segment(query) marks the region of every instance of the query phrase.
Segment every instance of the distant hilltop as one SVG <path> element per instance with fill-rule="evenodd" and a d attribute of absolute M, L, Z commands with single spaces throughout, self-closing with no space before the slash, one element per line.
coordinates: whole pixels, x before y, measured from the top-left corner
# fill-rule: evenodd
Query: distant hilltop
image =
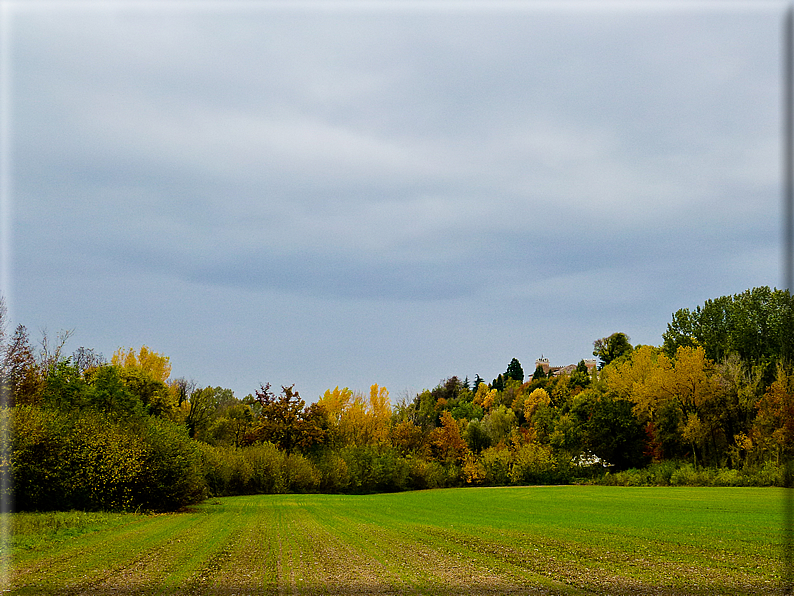
<path fill-rule="evenodd" d="M 577 364 L 570 364 L 566 366 L 550 366 L 548 358 L 542 356 L 535 360 L 535 371 L 538 366 L 541 367 L 547 377 L 551 376 L 555 377 L 561 374 L 570 374 L 577 368 Z M 596 368 L 597 363 L 597 359 L 584 359 L 583 361 L 589 374 Z M 534 374 L 530 376 L 530 380 Z"/>

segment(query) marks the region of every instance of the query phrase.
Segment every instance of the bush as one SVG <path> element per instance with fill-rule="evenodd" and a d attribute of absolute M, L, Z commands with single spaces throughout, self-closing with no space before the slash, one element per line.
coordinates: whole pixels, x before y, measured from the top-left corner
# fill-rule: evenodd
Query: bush
<path fill-rule="evenodd" d="M 288 480 L 286 470 L 286 455 L 270 442 L 265 442 L 234 451 L 243 461 L 238 462 L 239 467 L 250 467 L 247 482 L 243 482 L 237 491 L 244 494 L 275 494 L 288 492 Z"/>
<path fill-rule="evenodd" d="M 136 420 L 129 430 L 142 439 L 145 445 L 145 452 L 139 477 L 138 504 L 146 509 L 159 510 L 174 510 L 203 500 L 207 497 L 206 483 L 202 469 L 200 452 L 197 444 L 189 436 L 186 428 L 164 419 L 155 417 L 147 417 Z"/>
<path fill-rule="evenodd" d="M 744 479 L 742 475 L 738 470 L 732 469 L 721 469 L 717 470 L 712 483 L 715 486 L 727 487 L 732 486 L 744 486 Z"/>
<path fill-rule="evenodd" d="M 783 486 L 784 482 L 783 467 L 777 465 L 770 461 L 766 461 L 760 467 L 752 468 L 744 470 L 744 478 L 748 486 Z"/>
<path fill-rule="evenodd" d="M 419 458 L 412 458 L 408 460 L 409 468 L 409 483 L 411 488 L 418 489 L 426 489 L 441 488 L 449 486 L 448 481 L 448 475 L 447 471 L 443 465 L 436 461 L 429 461 Z"/>
<path fill-rule="evenodd" d="M 270 494 L 313 491 L 320 487 L 322 476 L 320 470 L 301 454 L 286 454 L 271 443 L 265 442 L 245 447 L 200 445 L 203 456 L 203 472 L 212 496 L 227 496 L 245 494 Z"/>
<path fill-rule="evenodd" d="M 707 469 L 696 469 L 690 464 L 684 464 L 673 473 L 670 480 L 670 484 L 674 486 L 708 486 L 710 483 L 710 475 Z"/>
<path fill-rule="evenodd" d="M 346 447 L 340 451 L 339 456 L 344 460 L 348 474 L 347 490 L 354 492 L 390 492 L 404 490 L 409 487 L 411 475 L 411 466 L 405 458 L 399 455 L 394 448 L 386 446 L 366 445 Z"/>
<path fill-rule="evenodd" d="M 547 484 L 559 481 L 559 475 L 557 471 L 557 462 L 550 447 L 534 443 L 526 443 L 517 448 L 514 453 L 513 464 L 510 473 L 510 479 L 513 484 Z"/>
<path fill-rule="evenodd" d="M 70 413 L 31 406 L 2 409 L 3 424 L 11 427 L 4 450 L 9 455 L 16 510 L 133 510 L 137 509 L 172 510 L 200 501 L 206 496 L 206 484 L 202 473 L 198 448 L 183 428 L 165 420 L 147 417 L 123 420 L 92 410 Z"/>
<path fill-rule="evenodd" d="M 286 482 L 286 487 L 288 492 L 295 492 L 299 493 L 315 491 L 320 486 L 321 475 L 318 469 L 305 457 L 301 454 L 292 453 L 286 456 L 284 462 L 283 471 Z"/>
<path fill-rule="evenodd" d="M 350 473 L 346 462 L 341 456 L 336 453 L 331 452 L 324 455 L 315 462 L 320 474 L 320 484 L 319 489 L 323 492 L 343 492 L 347 490 L 350 484 Z"/>
<path fill-rule="evenodd" d="M 511 471 L 512 455 L 510 450 L 506 448 L 496 448 L 492 447 L 484 450 L 479 457 L 480 462 L 484 470 L 484 474 L 483 483 L 494 486 L 502 486 L 510 483 L 511 475 Z"/>

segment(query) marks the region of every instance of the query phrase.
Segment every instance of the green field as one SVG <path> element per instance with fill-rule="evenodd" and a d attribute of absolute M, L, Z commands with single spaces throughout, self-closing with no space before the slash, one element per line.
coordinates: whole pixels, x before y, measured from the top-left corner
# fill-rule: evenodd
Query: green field
<path fill-rule="evenodd" d="M 123 514 L 12 514 L 11 553 L 6 588 L 15 594 L 276 594 L 710 594 L 764 594 L 780 592 L 783 510 L 783 490 L 743 488 L 641 488 L 582 486 L 453 489 L 358 496 L 326 495 L 270 495 L 213 499 L 184 513 L 151 515 Z"/>

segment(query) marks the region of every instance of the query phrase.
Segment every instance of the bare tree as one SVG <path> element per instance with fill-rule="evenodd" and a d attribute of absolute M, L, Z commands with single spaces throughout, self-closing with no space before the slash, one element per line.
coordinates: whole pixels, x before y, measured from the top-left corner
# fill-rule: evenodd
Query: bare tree
<path fill-rule="evenodd" d="M 192 394 L 197 390 L 197 383 L 192 379 L 189 380 L 183 377 L 178 378 L 169 380 L 167 384 L 171 387 L 175 387 L 178 403 L 178 407 L 181 407 L 184 402 L 189 400 Z"/>
<path fill-rule="evenodd" d="M 46 328 L 41 329 L 42 338 L 40 342 L 41 348 L 39 356 L 38 363 L 45 377 L 51 368 L 62 360 L 63 347 L 72 335 L 75 330 L 60 330 L 52 341 L 49 337 Z"/>
<path fill-rule="evenodd" d="M 87 370 L 93 368 L 97 368 L 108 363 L 102 354 L 97 352 L 92 349 L 88 349 L 81 346 L 71 356 L 72 362 L 82 375 Z"/>

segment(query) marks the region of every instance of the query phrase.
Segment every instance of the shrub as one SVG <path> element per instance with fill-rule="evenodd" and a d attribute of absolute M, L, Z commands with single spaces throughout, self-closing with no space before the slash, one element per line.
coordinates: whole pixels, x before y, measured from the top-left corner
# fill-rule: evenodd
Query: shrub
<path fill-rule="evenodd" d="M 409 482 L 411 487 L 417 489 L 427 489 L 447 487 L 448 479 L 447 471 L 443 465 L 436 461 L 429 461 L 419 458 L 412 458 L 408 460 L 409 468 Z"/>
<path fill-rule="evenodd" d="M 407 460 L 403 457 L 392 447 L 371 445 L 345 447 L 338 455 L 344 460 L 348 474 L 347 490 L 354 492 L 387 492 L 403 490 L 409 487 L 411 476 L 411 467 Z"/>
<path fill-rule="evenodd" d="M 513 463 L 510 473 L 510 479 L 513 484 L 539 484 L 556 482 L 559 478 L 557 472 L 557 463 L 550 447 L 534 443 L 526 443 L 515 449 Z"/>
<path fill-rule="evenodd" d="M 189 436 L 186 428 L 164 419 L 155 417 L 144 417 L 133 421 L 131 425 L 126 431 L 138 436 L 143 441 L 145 450 L 137 488 L 136 505 L 153 510 L 174 510 L 202 500 L 207 496 L 206 483 L 202 470 L 200 452 L 198 446 Z"/>
<path fill-rule="evenodd" d="M 725 468 L 717 470 L 712 483 L 715 486 L 721 486 L 725 487 L 730 486 L 744 486 L 744 480 L 742 475 L 738 470 Z"/>
<path fill-rule="evenodd" d="M 324 455 L 315 462 L 320 474 L 320 483 L 319 487 L 322 492 L 342 492 L 348 489 L 350 482 L 350 473 L 346 462 L 341 456 L 336 453 L 331 452 Z"/>
<path fill-rule="evenodd" d="M 506 448 L 496 448 L 492 447 L 484 450 L 480 455 L 479 460 L 484 470 L 484 477 L 483 481 L 485 484 L 498 486 L 510 484 L 511 472 L 512 455 L 510 450 Z"/>
<path fill-rule="evenodd" d="M 748 481 L 748 485 L 757 486 L 783 486 L 783 467 L 777 465 L 770 461 L 766 461 L 760 467 L 746 471 L 746 477 Z"/>
<path fill-rule="evenodd" d="M 286 472 L 286 455 L 271 443 L 265 442 L 234 451 L 243 461 L 238 462 L 238 467 L 251 467 L 247 482 L 242 482 L 236 492 L 244 494 L 264 494 L 287 493 L 289 483 Z"/>
<path fill-rule="evenodd" d="M 203 473 L 212 496 L 227 496 L 245 494 L 269 494 L 312 491 L 321 486 L 322 472 L 301 454 L 286 454 L 271 443 L 265 442 L 245 447 L 200 445 L 203 456 Z"/>
<path fill-rule="evenodd" d="M 135 509 L 172 510 L 201 500 L 207 495 L 197 446 L 188 438 L 184 429 L 166 420 L 147 417 L 125 420 L 120 420 L 93 410 L 71 413 L 30 406 L 19 406 L 12 409 L 4 409 L 1 414 L 6 425 L 13 418 L 9 435 L 10 463 L 16 510 L 54 510 L 83 509 L 131 510 Z"/>
<path fill-rule="evenodd" d="M 10 464 L 8 470 L 10 476 L 8 485 L 13 484 L 13 500 L 16 510 L 27 510 L 58 509 L 64 499 L 64 475 L 65 461 L 64 446 L 67 429 L 63 419 L 46 412 L 37 407 L 28 405 L 2 409 L 3 424 L 11 430 L 7 436 L 8 445 L 5 450 Z"/>
<path fill-rule="evenodd" d="M 714 472 L 704 468 L 699 469 L 695 469 L 692 465 L 687 463 L 678 468 L 672 475 L 669 483 L 674 486 L 708 486 L 712 485 L 712 480 L 714 476 Z"/>
<path fill-rule="evenodd" d="M 286 456 L 283 463 L 283 476 L 285 480 L 285 486 L 289 492 L 310 492 L 315 490 L 320 486 L 321 475 L 319 471 L 312 463 L 301 454 L 292 453 Z"/>

